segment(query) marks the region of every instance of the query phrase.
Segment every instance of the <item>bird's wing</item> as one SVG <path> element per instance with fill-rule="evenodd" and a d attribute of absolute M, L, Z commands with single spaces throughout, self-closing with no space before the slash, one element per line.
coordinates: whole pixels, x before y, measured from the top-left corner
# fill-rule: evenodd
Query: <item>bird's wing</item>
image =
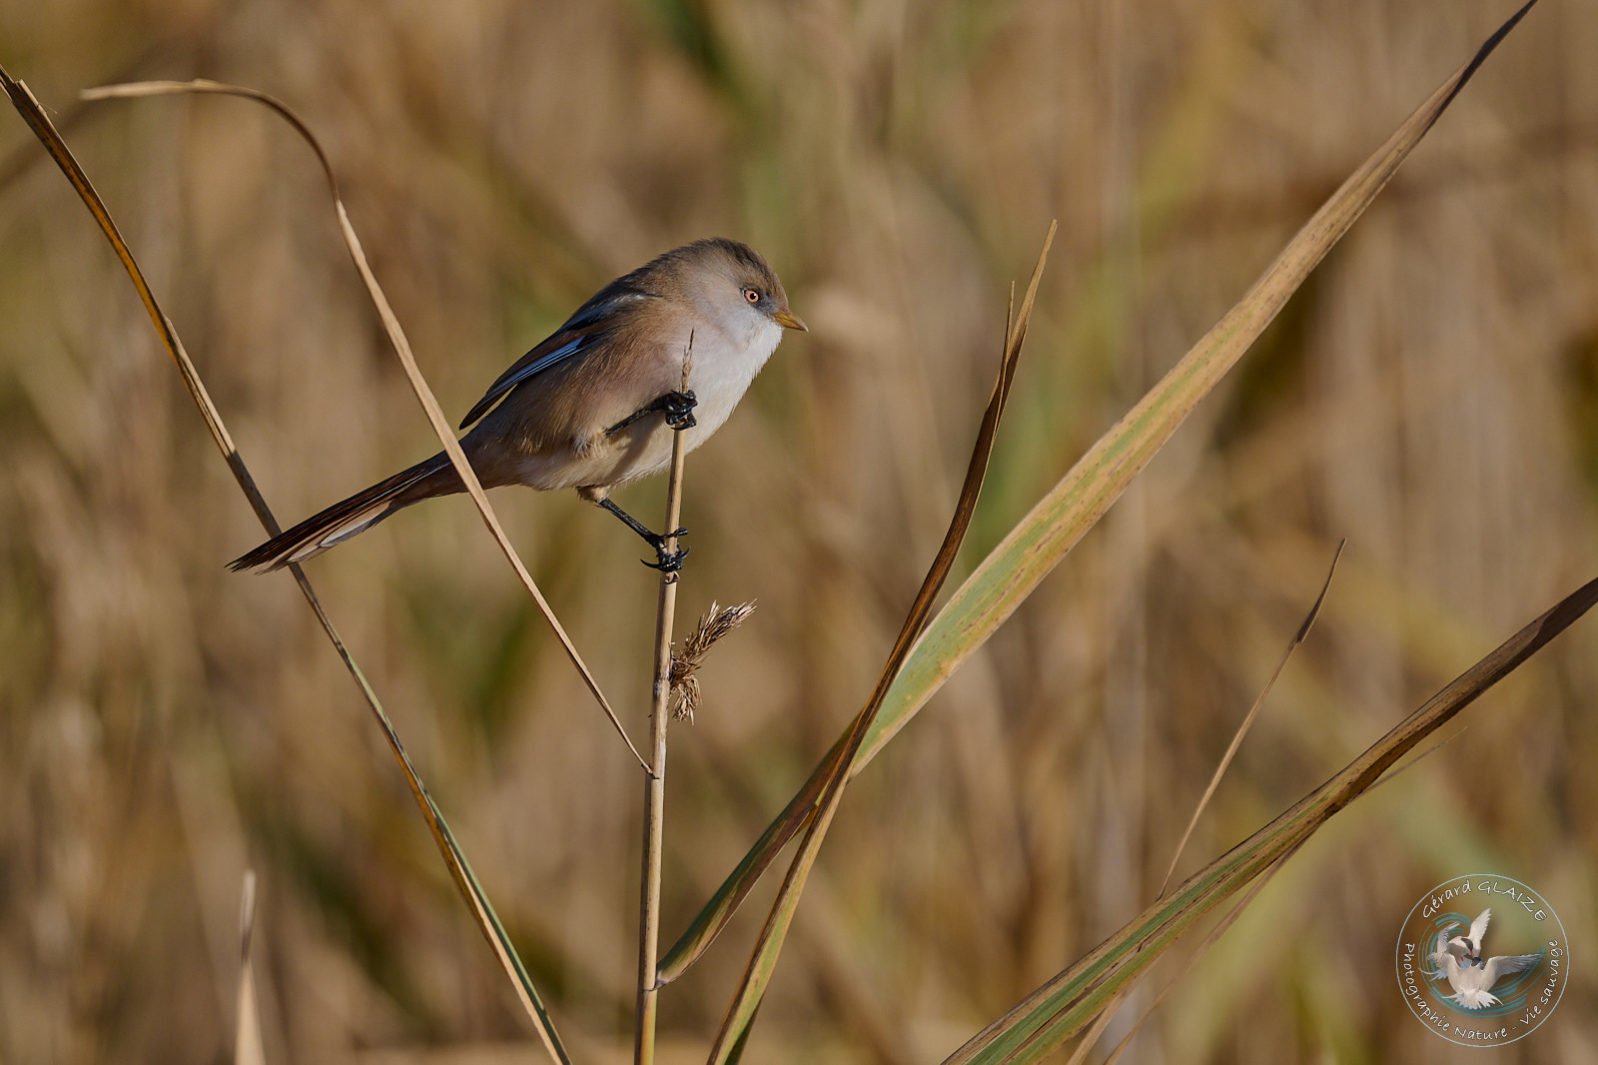
<path fill-rule="evenodd" d="M 1541 953 L 1515 956 L 1496 956 L 1488 959 L 1483 971 L 1485 987 L 1490 987 L 1501 977 L 1533 969 L 1542 958 Z"/>
<path fill-rule="evenodd" d="M 480 418 L 512 389 L 540 373 L 583 352 L 609 333 L 631 308 L 652 297 L 650 293 L 641 290 L 628 283 L 629 278 L 623 278 L 609 284 L 581 307 L 553 334 L 537 345 L 500 375 L 461 421 L 460 428 L 464 429 Z"/>
<path fill-rule="evenodd" d="M 1480 955 L 1482 948 L 1483 940 L 1491 919 L 1491 908 L 1483 910 L 1472 923 L 1469 937 L 1474 945 L 1476 952 Z"/>
<path fill-rule="evenodd" d="M 1450 925 L 1439 932 L 1434 942 L 1434 949 L 1429 958 L 1433 965 L 1432 979 L 1443 979 L 1448 977 L 1448 963 L 1452 961 L 1458 963 L 1449 950 L 1448 940 L 1452 931 L 1458 925 Z"/>

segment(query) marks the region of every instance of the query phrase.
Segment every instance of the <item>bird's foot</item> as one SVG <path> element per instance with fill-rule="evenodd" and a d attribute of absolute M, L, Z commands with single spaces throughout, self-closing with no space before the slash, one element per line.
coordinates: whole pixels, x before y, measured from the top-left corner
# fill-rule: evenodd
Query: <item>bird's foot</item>
<path fill-rule="evenodd" d="M 693 412 L 697 404 L 697 397 L 692 390 L 676 391 L 665 394 L 656 401 L 663 413 L 667 426 L 676 431 L 682 431 L 697 425 L 697 419 Z"/>
<path fill-rule="evenodd" d="M 662 413 L 668 427 L 680 432 L 697 424 L 693 411 L 697 405 L 697 397 L 692 390 L 667 392 L 606 430 L 606 437 L 612 437 L 641 419 L 653 413 Z"/>
<path fill-rule="evenodd" d="M 665 573 L 677 573 L 691 549 L 685 546 L 675 550 L 668 550 L 666 544 L 668 540 L 675 540 L 686 535 L 688 531 L 686 528 L 679 528 L 663 535 L 652 534 L 645 539 L 657 552 L 657 561 L 652 563 L 646 560 L 639 560 L 647 567 Z"/>

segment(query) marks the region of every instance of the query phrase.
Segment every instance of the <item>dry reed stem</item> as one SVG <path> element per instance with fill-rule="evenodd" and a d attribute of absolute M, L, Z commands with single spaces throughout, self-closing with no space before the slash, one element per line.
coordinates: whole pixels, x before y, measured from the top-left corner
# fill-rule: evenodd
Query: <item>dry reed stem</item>
<path fill-rule="evenodd" d="M 235 1047 L 234 1062 L 238 1065 L 265 1065 L 265 1056 L 262 1041 L 252 962 L 252 944 L 255 918 L 256 876 L 253 869 L 245 869 L 241 892 L 240 938 Z"/>
<path fill-rule="evenodd" d="M 671 649 L 679 575 L 678 571 L 663 571 L 660 577 L 651 706 L 650 763 L 646 766 L 644 815 L 645 831 L 641 875 L 637 1011 L 635 1029 L 635 1065 L 652 1065 L 654 1060 L 660 983 L 657 978 L 659 943 L 661 877 L 664 828 L 665 777 L 672 663 Z M 682 430 L 675 432 L 667 494 L 666 549 L 674 552 L 679 545 L 673 532 L 679 528 L 686 447 Z M 693 337 L 691 332 L 682 367 L 681 390 L 687 392 L 692 359 Z"/>

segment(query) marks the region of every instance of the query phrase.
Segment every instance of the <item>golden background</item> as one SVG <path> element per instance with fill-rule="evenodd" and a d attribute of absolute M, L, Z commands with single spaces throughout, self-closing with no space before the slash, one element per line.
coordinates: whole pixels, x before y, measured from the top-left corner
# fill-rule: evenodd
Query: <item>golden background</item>
<path fill-rule="evenodd" d="M 312 157 L 281 121 L 245 101 L 206 98 L 77 104 L 77 89 L 121 79 L 210 77 L 272 92 L 293 106 L 328 147 L 357 231 L 447 413 L 454 417 L 600 284 L 670 247 L 707 234 L 746 239 L 773 262 L 812 333 L 789 336 L 727 427 L 688 462 L 680 631 L 714 599 L 760 607 L 711 657 L 697 724 L 672 731 L 664 921 L 672 938 L 860 707 L 942 533 L 998 358 L 1008 283 L 1026 278 L 1051 217 L 1062 224 L 961 577 L 1244 289 L 1318 202 L 1511 11 L 1506 3 L 1056 2 L 206 2 L 51 2 L 0 6 L 0 61 L 50 108 L 122 227 L 280 520 L 289 523 L 437 449 L 347 258 Z M 1151 900 L 1207 777 L 1317 591 L 1337 540 L 1350 541 L 1320 623 L 1285 673 L 1188 849 L 1185 871 L 1232 845 L 1345 763 L 1426 696 L 1598 568 L 1598 7 L 1544 1 L 1489 62 L 1374 207 L 1106 519 L 850 790 L 754 1033 L 748 1061 L 934 1062 Z M 269 1061 L 538 1061 L 512 994 L 464 910 L 358 695 L 288 578 L 234 576 L 222 565 L 263 538 L 101 235 L 21 122 L 6 111 L 0 153 L 0 1062 L 218 1061 L 231 1055 L 240 877 L 260 876 L 255 951 Z M 1147 1062 L 1452 1061 L 1461 1053 L 1407 1017 L 1393 974 L 1394 937 L 1413 901 L 1444 877 L 1486 869 L 1528 881 L 1556 905 L 1574 944 L 1572 981 L 1556 1016 L 1529 1039 L 1472 1061 L 1598 1059 L 1592 947 L 1598 932 L 1598 626 L 1589 618 L 1459 718 L 1444 749 L 1349 809 L 1299 853 L 1147 1026 L 1132 1055 Z M 631 1041 L 640 778 L 464 500 L 421 505 L 309 566 L 310 577 L 385 702 L 581 1060 L 620 1060 Z M 644 736 L 655 584 L 633 536 L 573 496 L 495 493 L 513 539 L 636 736 Z M 700 1060 L 765 910 L 766 886 L 702 963 L 662 995 L 667 1060 Z M 663 481 L 621 492 L 623 505 L 658 526 Z"/>

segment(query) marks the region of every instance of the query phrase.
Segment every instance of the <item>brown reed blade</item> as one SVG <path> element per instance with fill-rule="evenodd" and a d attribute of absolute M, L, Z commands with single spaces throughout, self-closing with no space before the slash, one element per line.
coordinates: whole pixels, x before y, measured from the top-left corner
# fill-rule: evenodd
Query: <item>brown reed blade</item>
<path fill-rule="evenodd" d="M 13 79 L 0 68 L 0 85 L 88 208 L 129 275 L 167 351 L 173 359 L 214 440 L 267 532 L 274 535 L 280 530 L 173 327 L 157 303 L 142 272 L 99 195 L 66 144 L 26 85 Z M 289 567 L 299 587 L 372 712 L 402 770 L 456 884 L 471 909 L 477 923 L 510 978 L 549 1055 L 558 1062 L 570 1062 L 525 968 L 443 817 L 419 777 L 378 698 L 334 626 L 300 566 Z"/>
<path fill-rule="evenodd" d="M 1159 899 L 1108 939 L 1043 985 L 968 1041 L 944 1065 L 968 1065 L 1039 1061 L 1090 1024 L 1109 1001 L 1158 958 L 1177 937 L 1300 845 L 1339 811 L 1378 783 L 1399 759 L 1598 604 L 1598 578 L 1577 589 L 1466 670 L 1325 783 L 1307 795 L 1258 832 L 1187 879 L 1172 895 Z"/>
<path fill-rule="evenodd" d="M 344 242 L 418 401 L 494 539 L 610 723 L 642 768 L 649 768 L 571 640 L 508 539 L 433 392 L 420 371 L 406 335 L 373 272 L 345 208 L 331 163 L 310 129 L 284 102 L 258 90 L 201 79 L 187 82 L 157 81 L 104 86 L 82 91 L 81 98 L 90 101 L 171 95 L 198 94 L 234 96 L 264 105 L 288 122 L 313 151 L 325 175 Z"/>

